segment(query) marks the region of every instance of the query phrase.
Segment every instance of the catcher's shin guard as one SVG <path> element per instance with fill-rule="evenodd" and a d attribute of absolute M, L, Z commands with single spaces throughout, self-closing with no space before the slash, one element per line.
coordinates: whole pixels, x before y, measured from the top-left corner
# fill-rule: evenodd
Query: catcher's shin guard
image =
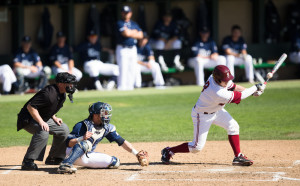
<path fill-rule="evenodd" d="M 107 167 L 110 169 L 117 169 L 120 165 L 120 159 L 114 156 L 112 156 L 112 161 L 110 165 Z"/>

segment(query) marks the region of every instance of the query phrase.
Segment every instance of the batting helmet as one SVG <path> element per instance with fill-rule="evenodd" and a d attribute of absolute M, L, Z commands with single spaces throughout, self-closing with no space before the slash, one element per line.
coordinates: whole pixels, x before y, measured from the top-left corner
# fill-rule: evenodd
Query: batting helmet
<path fill-rule="evenodd" d="M 228 82 L 228 81 L 233 79 L 234 78 L 230 72 L 230 71 L 227 66 L 223 65 L 219 65 L 217 66 L 216 66 L 213 72 L 213 76 L 216 82 L 220 83 L 221 81 Z"/>
<path fill-rule="evenodd" d="M 112 113 L 111 114 L 112 108 L 109 104 L 101 102 L 96 102 L 89 106 L 89 113 L 91 117 L 94 114 L 100 114 L 101 120 L 103 124 L 109 124 L 109 123 L 111 119 Z"/>

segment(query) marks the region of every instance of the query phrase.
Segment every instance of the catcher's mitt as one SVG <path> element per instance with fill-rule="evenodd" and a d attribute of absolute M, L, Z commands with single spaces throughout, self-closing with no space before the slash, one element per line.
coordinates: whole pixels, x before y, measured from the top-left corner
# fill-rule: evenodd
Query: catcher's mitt
<path fill-rule="evenodd" d="M 137 155 L 136 155 L 139 162 L 141 166 L 148 166 L 149 164 L 149 159 L 148 152 L 143 150 L 142 150 L 140 151 L 139 151 Z"/>

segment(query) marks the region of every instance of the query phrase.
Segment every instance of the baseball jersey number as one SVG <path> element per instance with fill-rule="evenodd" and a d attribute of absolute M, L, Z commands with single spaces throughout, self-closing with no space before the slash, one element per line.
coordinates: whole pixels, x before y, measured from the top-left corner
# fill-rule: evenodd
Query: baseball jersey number
<path fill-rule="evenodd" d="M 210 84 L 208 80 L 203 87 L 202 93 L 206 88 L 208 88 Z"/>

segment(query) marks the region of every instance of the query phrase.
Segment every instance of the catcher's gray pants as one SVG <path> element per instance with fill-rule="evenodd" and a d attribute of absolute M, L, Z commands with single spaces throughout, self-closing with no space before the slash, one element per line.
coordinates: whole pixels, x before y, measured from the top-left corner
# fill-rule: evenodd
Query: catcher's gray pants
<path fill-rule="evenodd" d="M 64 123 L 60 126 L 56 124 L 53 120 L 54 119 L 50 119 L 46 122 L 49 126 L 49 132 L 43 130 L 37 122 L 33 120 L 30 124 L 24 127 L 25 130 L 30 133 L 33 134 L 31 141 L 24 158 L 29 159 L 37 160 L 39 161 L 43 161 L 49 134 L 53 135 L 53 142 L 49 154 L 50 157 L 60 158 L 64 159 L 66 154 L 66 147 L 65 140 L 66 140 L 69 133 L 69 129 L 67 125 Z"/>

